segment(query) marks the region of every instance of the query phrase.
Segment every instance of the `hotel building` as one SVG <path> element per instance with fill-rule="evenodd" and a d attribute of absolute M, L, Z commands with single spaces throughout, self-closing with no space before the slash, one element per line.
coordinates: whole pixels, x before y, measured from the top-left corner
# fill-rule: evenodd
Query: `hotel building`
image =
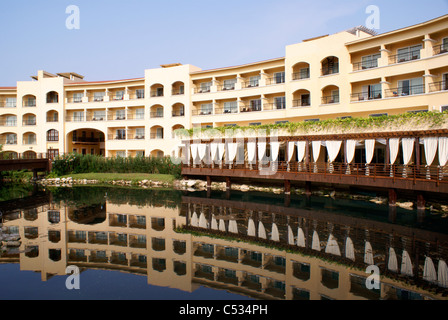
<path fill-rule="evenodd" d="M 29 81 L 18 81 L 16 87 L 0 87 L 0 142 L 4 150 L 32 157 L 44 153 L 52 156 L 73 152 L 114 156 L 160 156 L 176 154 L 176 141 L 173 134 L 176 129 L 200 127 L 241 126 L 285 122 L 312 121 L 345 117 L 367 117 L 427 111 L 445 111 L 448 107 L 448 14 L 426 22 L 378 35 L 362 26 L 330 35 L 325 35 L 287 46 L 284 57 L 237 66 L 206 70 L 191 65 L 171 64 L 147 70 L 142 78 L 108 81 L 85 81 L 83 76 L 73 72 L 52 74 L 41 70 Z"/>

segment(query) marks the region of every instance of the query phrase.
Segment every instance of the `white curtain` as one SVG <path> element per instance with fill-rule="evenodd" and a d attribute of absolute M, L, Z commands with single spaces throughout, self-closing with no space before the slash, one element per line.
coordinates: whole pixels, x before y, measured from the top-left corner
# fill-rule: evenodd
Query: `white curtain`
<path fill-rule="evenodd" d="M 194 227 L 196 227 L 200 224 L 199 223 L 198 217 L 196 212 L 194 212 L 191 218 L 190 224 Z"/>
<path fill-rule="evenodd" d="M 272 225 L 271 236 L 271 240 L 274 241 L 278 242 L 279 240 L 279 233 L 277 225 L 274 222 Z"/>
<path fill-rule="evenodd" d="M 207 152 L 207 144 L 199 144 L 198 147 L 198 155 L 200 160 L 204 160 L 205 157 Z"/>
<path fill-rule="evenodd" d="M 238 232 L 237 222 L 234 220 L 230 220 L 229 223 L 229 232 L 237 234 Z"/>
<path fill-rule="evenodd" d="M 364 264 L 365 263 L 369 265 L 373 265 L 374 264 L 373 251 L 372 247 L 369 241 L 366 241 L 365 244 L 364 260 Z"/>
<path fill-rule="evenodd" d="M 347 167 L 346 174 L 351 174 L 351 170 L 350 165 L 353 161 L 354 159 L 357 141 L 358 140 L 347 140 L 346 143 L 346 149 L 345 151 L 346 155 Z"/>
<path fill-rule="evenodd" d="M 219 230 L 223 232 L 227 232 L 226 231 L 225 221 L 222 219 L 220 219 L 219 224 Z"/>
<path fill-rule="evenodd" d="M 255 224 L 252 218 L 249 218 L 248 225 L 248 232 L 247 230 L 248 236 L 254 236 L 256 235 Z"/>
<path fill-rule="evenodd" d="M 270 155 L 271 153 L 271 161 L 277 161 L 279 152 L 280 142 L 276 141 L 270 143 L 271 150 Z"/>
<path fill-rule="evenodd" d="M 326 146 L 329 158 L 329 163 L 330 161 L 329 168 L 329 172 L 332 173 L 333 173 L 334 169 L 333 164 L 334 161 L 338 155 L 339 154 L 342 142 L 343 141 L 326 141 Z"/>
<path fill-rule="evenodd" d="M 368 139 L 370 140 L 365 140 L 365 146 L 366 164 L 366 175 L 368 175 L 370 174 L 370 170 L 369 165 L 371 162 L 373 158 L 375 147 L 375 139 Z"/>
<path fill-rule="evenodd" d="M 190 145 L 191 151 L 191 156 L 193 160 L 193 164 L 195 162 L 197 157 L 198 151 L 198 144 L 192 144 Z"/>
<path fill-rule="evenodd" d="M 247 144 L 248 159 L 249 163 L 254 163 L 256 160 L 256 142 L 250 141 Z"/>
<path fill-rule="evenodd" d="M 395 251 L 392 247 L 390 247 L 389 252 L 388 269 L 393 272 L 397 272 L 398 270 L 398 262 L 397 257 Z"/>
<path fill-rule="evenodd" d="M 238 148 L 238 144 L 236 143 L 227 143 L 227 152 L 228 152 L 227 156 L 227 160 L 229 164 L 232 164 L 235 159 L 237 152 Z"/>
<path fill-rule="evenodd" d="M 428 137 L 423 139 L 423 141 L 425 153 L 426 166 L 427 170 L 426 177 L 427 179 L 431 179 L 429 166 L 431 166 L 434 161 L 437 151 L 438 143 L 439 139 L 436 137 Z"/>
<path fill-rule="evenodd" d="M 218 143 L 211 143 L 210 146 L 211 157 L 211 161 L 212 163 L 216 161 L 217 160 L 218 152 Z"/>
<path fill-rule="evenodd" d="M 439 179 L 442 180 L 444 175 L 443 168 L 447 163 L 448 161 L 448 137 L 440 137 L 439 139 L 439 143 L 438 147 L 439 151 L 439 157 L 438 155 L 439 161 Z"/>
<path fill-rule="evenodd" d="M 445 288 L 448 288 L 448 270 L 446 262 L 443 260 L 439 260 L 438 267 L 438 285 Z"/>
<path fill-rule="evenodd" d="M 199 227 L 203 228 L 207 228 L 208 227 L 208 223 L 206 219 L 204 214 L 202 213 L 201 212 L 199 219 Z"/>
<path fill-rule="evenodd" d="M 297 150 L 297 155 L 298 167 L 298 171 L 301 171 L 301 163 L 304 159 L 306 151 L 306 141 L 298 141 L 296 142 Z"/>
<path fill-rule="evenodd" d="M 355 257 L 354 246 L 353 242 L 350 237 L 347 237 L 346 239 L 345 250 L 345 254 L 346 258 L 351 259 L 349 260 L 355 261 Z"/>
<path fill-rule="evenodd" d="M 263 239 L 267 239 L 266 232 L 265 228 L 262 222 L 260 220 L 258 228 L 258 237 Z"/>
<path fill-rule="evenodd" d="M 211 229 L 216 230 L 218 230 L 218 224 L 216 219 L 214 215 L 212 215 Z"/>
<path fill-rule="evenodd" d="M 413 276 L 412 263 L 409 255 L 407 251 L 405 250 L 403 250 L 402 259 L 401 270 L 401 274 L 407 275 L 409 276 Z"/>
<path fill-rule="evenodd" d="M 437 281 L 437 275 L 434 264 L 431 258 L 426 256 L 425 261 L 423 273 L 423 279 L 427 281 L 432 283 L 436 283 Z"/>
<path fill-rule="evenodd" d="M 312 249 L 317 251 L 321 251 L 320 242 L 319 237 L 317 231 L 315 231 L 313 232 L 312 245 Z"/>
<path fill-rule="evenodd" d="M 258 153 L 258 157 L 259 161 L 261 161 L 265 155 L 266 151 L 266 142 L 258 142 L 257 145 Z"/>
<path fill-rule="evenodd" d="M 288 224 L 288 244 L 290 245 L 294 245 L 294 235 L 292 230 L 290 226 Z"/>
<path fill-rule="evenodd" d="M 305 242 L 305 238 L 304 233 L 302 229 L 303 228 L 298 228 L 297 242 L 297 246 L 301 247 L 305 247 L 306 246 Z"/>
<path fill-rule="evenodd" d="M 403 160 L 404 165 L 403 172 L 403 177 L 406 178 L 407 176 L 407 165 L 410 163 L 411 159 L 414 149 L 415 142 L 415 138 L 403 138 L 402 140 Z"/>
<path fill-rule="evenodd" d="M 316 163 L 318 159 L 320 154 L 321 144 L 322 144 L 321 141 L 312 141 L 312 148 L 314 167 L 314 173 L 316 173 L 318 172 L 318 168 Z"/>
<path fill-rule="evenodd" d="M 392 138 L 390 139 L 389 140 L 389 157 L 390 157 L 389 161 L 391 166 L 390 169 L 390 177 L 393 177 L 394 175 L 393 167 L 392 166 L 395 162 L 397 158 L 399 150 L 400 140 L 399 138 Z"/>
<path fill-rule="evenodd" d="M 289 141 L 287 145 L 287 158 L 288 156 L 287 165 L 287 171 L 290 171 L 290 163 L 292 159 L 292 157 L 294 153 L 295 146 L 295 142 L 293 141 Z"/>
<path fill-rule="evenodd" d="M 221 162 L 223 158 L 225 150 L 225 144 L 223 143 L 218 143 L 218 158 L 219 162 Z"/>
<path fill-rule="evenodd" d="M 335 237 L 331 234 L 330 234 L 328 239 L 325 251 L 327 253 L 339 256 L 341 255 L 340 251 L 339 246 Z"/>

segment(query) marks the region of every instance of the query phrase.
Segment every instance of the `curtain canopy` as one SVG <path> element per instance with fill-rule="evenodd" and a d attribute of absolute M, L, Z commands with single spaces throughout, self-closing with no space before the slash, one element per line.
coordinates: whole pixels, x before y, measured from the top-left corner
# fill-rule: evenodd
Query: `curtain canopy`
<path fill-rule="evenodd" d="M 342 143 L 342 141 L 326 141 L 326 147 L 328 152 L 329 160 L 330 163 L 334 162 L 334 161 L 338 155 L 339 154 Z"/>

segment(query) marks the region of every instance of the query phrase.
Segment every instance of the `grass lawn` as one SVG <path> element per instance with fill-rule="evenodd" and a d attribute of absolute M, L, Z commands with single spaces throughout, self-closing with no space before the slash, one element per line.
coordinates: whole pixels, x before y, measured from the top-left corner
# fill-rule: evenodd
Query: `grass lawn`
<path fill-rule="evenodd" d="M 76 180 L 77 179 L 97 180 L 101 182 L 108 181 L 119 181 L 117 180 L 134 181 L 149 180 L 161 182 L 165 182 L 172 183 L 175 179 L 174 175 L 162 174 L 158 174 L 136 173 L 83 173 L 81 174 L 72 174 L 59 177 L 62 178 L 66 178 L 71 177 Z"/>

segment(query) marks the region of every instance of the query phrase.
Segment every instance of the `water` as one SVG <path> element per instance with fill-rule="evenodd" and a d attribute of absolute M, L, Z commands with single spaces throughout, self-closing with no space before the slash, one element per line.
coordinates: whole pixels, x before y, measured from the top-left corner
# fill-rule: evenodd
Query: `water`
<path fill-rule="evenodd" d="M 448 257 L 448 221 L 443 215 L 427 212 L 423 215 L 415 211 L 379 205 L 371 202 L 319 197 L 289 196 L 247 192 L 191 192 L 91 186 L 43 189 L 31 186 L 15 186 L 0 189 L 0 209 L 3 213 L 2 236 L 14 241 L 14 236 L 20 235 L 20 242 L 10 247 L 4 246 L 0 258 L 0 299 L 61 299 L 66 300 L 89 299 L 123 300 L 130 299 L 159 300 L 317 300 L 446 299 L 446 271 L 444 264 Z M 367 288 L 368 284 L 374 284 L 365 269 L 370 265 L 376 265 L 381 277 L 378 288 Z M 78 279 L 65 269 L 69 266 L 76 266 L 80 272 Z M 431 273 L 430 262 L 434 265 L 435 274 Z"/>

